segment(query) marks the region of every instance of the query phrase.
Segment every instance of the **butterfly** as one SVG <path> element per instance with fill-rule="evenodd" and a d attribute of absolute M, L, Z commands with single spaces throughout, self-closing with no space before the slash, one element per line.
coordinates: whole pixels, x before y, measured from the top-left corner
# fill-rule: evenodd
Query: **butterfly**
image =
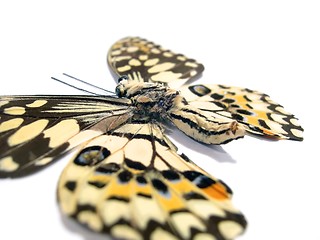
<path fill-rule="evenodd" d="M 29 175 L 51 164 L 69 151 L 73 153 L 71 159 L 63 171 L 58 183 L 58 201 L 62 212 L 94 231 L 107 234 L 116 239 L 211 239 L 220 240 L 233 239 L 244 232 L 247 222 L 244 216 L 232 203 L 232 191 L 228 185 L 199 167 L 185 155 L 177 152 L 177 148 L 164 133 L 167 126 L 174 126 L 196 141 L 206 144 L 223 144 L 250 134 L 270 138 L 303 141 L 302 128 L 295 117 L 264 93 L 244 88 L 210 84 L 200 84 L 188 85 L 188 81 L 200 75 L 204 69 L 203 65 L 181 54 L 177 54 L 145 39 L 137 37 L 127 37 L 116 42 L 108 52 L 108 63 L 118 82 L 115 90 L 116 96 L 108 95 L 84 95 L 64 96 L 60 95 L 0 96 L 0 178 L 14 178 Z"/>

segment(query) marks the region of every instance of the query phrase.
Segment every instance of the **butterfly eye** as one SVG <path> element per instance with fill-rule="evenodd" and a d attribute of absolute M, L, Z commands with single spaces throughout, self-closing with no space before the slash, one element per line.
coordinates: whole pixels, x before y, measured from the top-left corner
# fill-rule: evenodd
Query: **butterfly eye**
<path fill-rule="evenodd" d="M 123 90 L 123 86 L 120 86 L 120 84 L 115 88 L 115 92 L 118 97 L 121 97 L 125 96 L 125 92 L 126 93 L 124 89 Z"/>
<path fill-rule="evenodd" d="M 128 80 L 130 78 L 126 75 L 123 75 L 118 78 L 118 83 L 119 83 L 124 80 Z"/>

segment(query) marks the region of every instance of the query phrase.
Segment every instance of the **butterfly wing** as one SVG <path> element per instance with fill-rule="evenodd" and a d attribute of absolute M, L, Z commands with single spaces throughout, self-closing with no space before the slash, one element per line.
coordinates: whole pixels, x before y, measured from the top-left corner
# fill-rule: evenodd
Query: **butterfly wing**
<path fill-rule="evenodd" d="M 86 96 L 1 96 L 0 101 L 0 177 L 19 177 L 33 172 L 42 168 L 50 163 L 60 155 L 80 143 L 103 133 L 114 126 L 125 122 L 130 115 L 130 104 L 127 100 L 108 97 Z"/>
<path fill-rule="evenodd" d="M 296 118 L 290 113 L 284 110 L 282 106 L 270 99 L 270 97 L 263 93 L 245 88 L 234 87 L 222 85 L 204 84 L 199 84 L 197 85 L 186 86 L 181 89 L 181 93 L 190 105 L 199 109 L 203 112 L 219 118 L 229 119 L 233 119 L 242 124 L 248 132 L 258 135 L 273 137 L 280 139 L 288 139 L 302 141 L 303 139 L 302 135 L 303 131 Z"/>
<path fill-rule="evenodd" d="M 231 189 L 220 180 L 211 176 L 198 167 L 185 156 L 177 154 L 176 149 L 164 135 L 159 127 L 154 125 L 135 122 L 123 126 L 115 130 L 94 139 L 78 150 L 61 175 L 58 188 L 58 198 L 62 211 L 93 230 L 99 232 L 105 232 L 117 239 L 155 239 L 217 239 L 221 240 L 232 239 L 243 232 L 246 225 L 246 221 L 243 215 L 231 205 Z"/>
<path fill-rule="evenodd" d="M 127 37 L 116 42 L 111 48 L 108 53 L 108 63 L 111 68 L 118 76 L 127 75 L 129 78 L 141 81 L 161 82 L 170 86 L 170 87 L 177 88 L 184 84 L 188 80 L 195 77 L 201 73 L 204 69 L 203 65 L 181 54 L 176 54 L 169 50 L 164 49 L 160 46 L 147 40 L 136 37 Z"/>

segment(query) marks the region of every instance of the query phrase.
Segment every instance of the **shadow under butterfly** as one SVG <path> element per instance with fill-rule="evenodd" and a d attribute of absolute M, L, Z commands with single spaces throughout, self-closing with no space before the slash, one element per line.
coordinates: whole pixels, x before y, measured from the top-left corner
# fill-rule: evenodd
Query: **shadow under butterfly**
<path fill-rule="evenodd" d="M 50 164 L 69 151 L 75 149 L 73 156 L 61 175 L 58 185 L 58 199 L 61 211 L 94 231 L 106 233 L 117 239 L 213 239 L 220 240 L 233 239 L 245 230 L 247 223 L 242 213 L 231 204 L 232 190 L 222 181 L 212 176 L 196 165 L 185 154 L 178 154 L 175 146 L 164 134 L 166 125 L 170 123 L 195 140 L 207 144 L 223 144 L 242 137 L 248 133 L 275 139 L 286 139 L 302 141 L 303 130 L 294 116 L 284 110 L 282 106 L 270 99 L 268 95 L 245 88 L 208 84 L 186 85 L 187 81 L 196 77 L 204 70 L 203 65 L 181 54 L 176 54 L 144 39 L 136 37 L 129 37 L 120 40 L 113 45 L 108 54 L 108 65 L 117 76 L 116 96 L 107 95 L 84 95 L 64 96 L 60 95 L 8 96 L 0 96 L 0 178 L 21 177 L 37 171 Z"/>

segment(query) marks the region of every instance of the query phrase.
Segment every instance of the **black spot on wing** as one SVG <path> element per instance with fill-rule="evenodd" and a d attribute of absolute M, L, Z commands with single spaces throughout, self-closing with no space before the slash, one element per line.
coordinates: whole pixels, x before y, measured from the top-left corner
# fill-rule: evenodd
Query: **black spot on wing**
<path fill-rule="evenodd" d="M 225 99 L 224 99 L 221 101 L 227 104 L 230 104 L 235 102 L 235 99 L 227 98 Z"/>
<path fill-rule="evenodd" d="M 153 197 L 151 195 L 143 193 L 137 193 L 137 197 L 138 196 L 145 198 L 151 199 Z"/>
<path fill-rule="evenodd" d="M 108 200 L 115 200 L 128 203 L 128 202 L 131 200 L 125 197 L 116 196 L 112 196 L 107 199 Z"/>
<path fill-rule="evenodd" d="M 168 193 L 168 189 L 167 185 L 160 180 L 158 179 L 152 179 L 151 182 L 153 186 L 156 190 L 164 195 Z"/>
<path fill-rule="evenodd" d="M 258 119 L 259 125 L 265 128 L 270 130 L 270 127 L 266 124 L 265 120 L 261 119 Z"/>
<path fill-rule="evenodd" d="M 239 114 L 232 114 L 232 118 L 236 120 L 241 122 L 245 120 L 243 116 Z"/>
<path fill-rule="evenodd" d="M 74 162 L 76 165 L 83 166 L 93 166 L 97 164 L 102 161 L 110 155 L 110 151 L 107 149 L 100 146 L 92 146 L 84 149 L 80 152 L 74 160 Z"/>
<path fill-rule="evenodd" d="M 199 172 L 193 171 L 187 171 L 183 172 L 183 174 L 188 180 L 192 182 L 200 188 L 206 188 L 212 185 L 217 182 L 212 179 Z"/>
<path fill-rule="evenodd" d="M 238 109 L 236 110 L 239 114 L 248 115 L 254 115 L 254 113 L 244 109 Z"/>
<path fill-rule="evenodd" d="M 70 191 L 72 192 L 76 189 L 77 183 L 74 181 L 69 181 L 65 183 L 65 187 Z"/>
<path fill-rule="evenodd" d="M 147 181 L 145 177 L 143 176 L 138 176 L 137 175 L 136 180 L 139 185 L 146 185 L 147 183 Z"/>
<path fill-rule="evenodd" d="M 206 188 L 216 183 L 215 181 L 208 177 L 204 175 L 201 175 L 197 177 L 193 182 L 200 188 Z"/>
<path fill-rule="evenodd" d="M 124 159 L 126 165 L 130 168 L 137 170 L 145 170 L 146 168 L 146 166 L 139 162 L 131 160 L 126 158 L 125 161 Z"/>
<path fill-rule="evenodd" d="M 106 186 L 106 183 L 99 181 L 89 181 L 88 184 L 96 187 L 97 188 L 102 188 Z"/>
<path fill-rule="evenodd" d="M 184 199 L 189 200 L 199 199 L 204 200 L 206 199 L 204 196 L 198 193 L 194 192 L 187 192 L 189 193 L 185 193 L 183 196 Z"/>
<path fill-rule="evenodd" d="M 175 181 L 180 180 L 180 178 L 179 174 L 175 171 L 171 170 L 164 170 L 166 171 L 162 171 L 162 174 L 164 178 L 170 181 Z"/>
<path fill-rule="evenodd" d="M 196 95 L 201 97 L 202 96 L 209 94 L 211 91 L 210 89 L 203 85 L 192 85 L 194 86 L 189 86 L 189 90 Z"/>
<path fill-rule="evenodd" d="M 214 93 L 210 95 L 213 99 L 217 100 L 221 100 L 224 96 L 220 94 L 216 93 Z"/>
<path fill-rule="evenodd" d="M 130 171 L 125 170 L 123 171 L 122 172 L 118 174 L 118 178 L 120 183 L 127 183 L 132 179 L 133 175 Z"/>
<path fill-rule="evenodd" d="M 103 164 L 98 167 L 95 171 L 97 174 L 103 174 L 110 175 L 119 171 L 120 170 L 120 166 L 118 164 L 114 163 L 110 163 L 106 164 Z"/>
<path fill-rule="evenodd" d="M 226 109 L 227 107 L 224 103 L 217 101 L 212 101 L 215 105 L 221 108 Z"/>
<path fill-rule="evenodd" d="M 196 178 L 201 175 L 201 173 L 194 171 L 185 171 L 183 172 L 184 178 L 185 176 L 188 180 L 192 181 Z"/>

